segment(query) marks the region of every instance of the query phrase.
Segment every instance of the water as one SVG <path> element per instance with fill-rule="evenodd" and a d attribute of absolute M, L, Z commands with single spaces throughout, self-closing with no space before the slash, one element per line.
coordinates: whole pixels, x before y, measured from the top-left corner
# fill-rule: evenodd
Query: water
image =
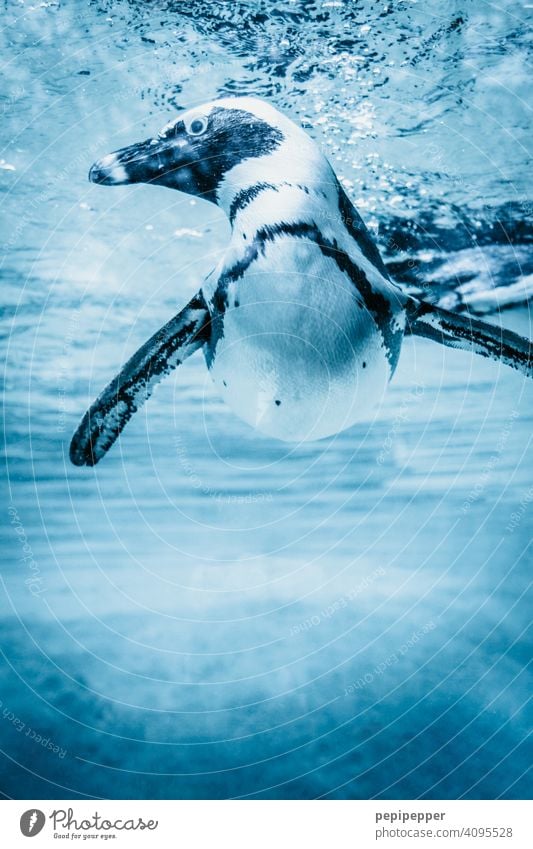
<path fill-rule="evenodd" d="M 161 387 L 97 470 L 73 468 L 67 459 L 70 436 L 85 408 L 130 353 L 184 304 L 223 251 L 230 231 L 215 207 L 147 185 L 105 190 L 85 180 L 93 159 L 153 132 L 177 110 L 229 93 L 262 96 L 310 127 L 374 232 L 398 281 L 434 300 L 481 313 L 531 337 L 531 317 L 525 302 L 532 281 L 529 245 L 527 8 L 517 3 L 300 2 L 282 3 L 8 3 L 2 19 L 3 125 L 0 179 L 3 217 L 3 338 L 6 366 L 2 608 L 1 791 L 10 797 L 521 798 L 532 792 L 528 776 L 530 617 L 526 599 L 531 568 L 531 385 L 511 370 L 421 341 L 407 340 L 390 393 L 372 420 L 334 438 L 299 448 L 267 440 L 234 418 L 213 390 L 201 357 L 195 357 Z"/>

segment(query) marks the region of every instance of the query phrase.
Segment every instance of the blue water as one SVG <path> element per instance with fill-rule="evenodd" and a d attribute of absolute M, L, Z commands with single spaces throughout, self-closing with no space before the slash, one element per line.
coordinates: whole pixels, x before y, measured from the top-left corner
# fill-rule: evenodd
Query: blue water
<path fill-rule="evenodd" d="M 332 439 L 296 448 L 268 440 L 238 421 L 218 398 L 199 355 L 164 383 L 97 469 L 75 468 L 67 460 L 70 437 L 87 405 L 135 349 L 186 302 L 225 249 L 229 226 L 213 205 L 148 185 L 105 189 L 86 182 L 94 158 L 153 133 L 179 109 L 231 93 L 262 96 L 310 128 L 377 237 L 393 273 L 409 289 L 533 336 L 526 299 L 532 283 L 528 141 L 531 137 L 527 7 L 514 2 L 327 2 L 102 2 L 11 3 L 3 10 L 0 50 L 3 77 L 0 171 L 5 410 L 0 725 L 0 791 L 14 798 L 419 798 L 520 798 L 530 795 L 530 633 L 532 384 L 504 367 L 421 340 L 407 340 L 388 396 L 373 419 Z"/>

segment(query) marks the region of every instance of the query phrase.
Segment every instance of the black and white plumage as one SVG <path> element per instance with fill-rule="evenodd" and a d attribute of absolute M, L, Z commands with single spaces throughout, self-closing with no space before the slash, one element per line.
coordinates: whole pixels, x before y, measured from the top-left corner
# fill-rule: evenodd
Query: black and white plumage
<path fill-rule="evenodd" d="M 153 183 L 203 197 L 223 208 L 232 226 L 231 240 L 222 261 L 188 305 L 134 354 L 85 415 L 72 440 L 70 455 L 76 465 L 95 465 L 110 448 L 129 419 L 150 395 L 155 384 L 196 350 L 202 347 L 208 367 L 225 400 L 238 416 L 265 434 L 287 441 L 311 440 L 337 433 L 364 417 L 382 396 L 395 369 L 405 332 L 498 359 L 532 377 L 532 343 L 516 334 L 421 302 L 403 293 L 391 280 L 372 238 L 318 146 L 302 129 L 267 103 L 248 97 L 216 101 L 189 111 L 164 127 L 157 137 L 112 153 L 93 165 L 89 179 L 100 184 Z"/>

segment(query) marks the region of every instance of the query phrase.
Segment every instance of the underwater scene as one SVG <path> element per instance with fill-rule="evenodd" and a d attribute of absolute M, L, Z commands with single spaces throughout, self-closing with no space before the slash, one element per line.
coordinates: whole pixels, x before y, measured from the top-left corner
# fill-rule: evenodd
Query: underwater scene
<path fill-rule="evenodd" d="M 271 439 L 240 420 L 224 402 L 199 351 L 161 383 L 99 465 L 76 467 L 69 459 L 69 444 L 83 413 L 129 357 L 190 300 L 225 253 L 231 228 L 221 209 L 195 196 L 144 184 L 103 187 L 87 181 L 90 165 L 110 152 L 152 136 L 182 111 L 219 98 L 250 96 L 265 100 L 305 129 L 325 154 L 381 251 L 388 272 L 407 294 L 533 338 L 530 298 L 533 292 L 531 161 L 531 7 L 520 2 L 473 0 L 321 0 L 174 2 L 167 0 L 5 2 L 0 30 L 2 142 L 0 173 L 2 220 L 3 493 L 0 660 L 0 791 L 4 798 L 64 799 L 518 799 L 531 797 L 531 581 L 533 383 L 503 364 L 420 338 L 406 337 L 389 390 L 364 420 L 328 438 L 300 443 Z"/>

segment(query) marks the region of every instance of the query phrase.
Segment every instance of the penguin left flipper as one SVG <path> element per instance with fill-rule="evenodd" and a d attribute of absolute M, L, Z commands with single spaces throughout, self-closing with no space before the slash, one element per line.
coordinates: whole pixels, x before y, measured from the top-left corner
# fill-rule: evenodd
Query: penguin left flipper
<path fill-rule="evenodd" d="M 148 340 L 128 361 L 86 412 L 72 439 L 70 447 L 70 459 L 77 466 L 94 466 L 105 454 L 113 444 L 131 417 L 151 395 L 155 385 L 188 357 L 208 341 L 210 330 L 210 316 L 201 290 L 181 311 Z"/>
<path fill-rule="evenodd" d="M 423 337 L 449 347 L 470 351 L 487 358 L 502 362 L 529 377 L 533 378 L 533 342 L 511 331 L 475 318 L 467 314 L 460 314 L 443 309 L 437 306 L 411 297 L 406 306 L 407 317 L 406 334 Z"/>

